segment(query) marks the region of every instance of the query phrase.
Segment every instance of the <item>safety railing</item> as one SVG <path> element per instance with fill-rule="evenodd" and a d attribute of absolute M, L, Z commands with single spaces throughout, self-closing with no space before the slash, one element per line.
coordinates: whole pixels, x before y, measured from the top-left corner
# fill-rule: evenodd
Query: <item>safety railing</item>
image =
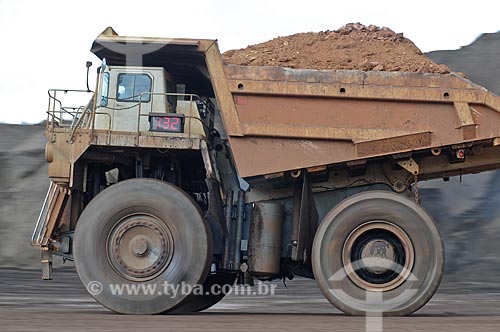
<path fill-rule="evenodd" d="M 49 211 L 51 207 L 58 190 L 56 183 L 51 182 L 48 190 L 41 210 L 38 218 L 36 224 L 34 231 L 31 238 L 31 246 L 41 246 L 43 242 L 45 235 L 49 217 Z"/>
<path fill-rule="evenodd" d="M 184 125 L 185 129 L 187 126 L 187 132 L 183 133 L 189 138 L 191 138 L 191 124 L 193 120 L 198 121 L 204 126 L 206 126 L 201 119 L 199 114 L 194 114 L 195 110 L 197 113 L 197 108 L 195 109 L 193 102 L 200 100 L 200 96 L 193 94 L 171 93 L 145 92 L 140 94 L 138 105 L 137 123 L 136 140 L 138 143 L 141 131 L 141 118 L 151 116 L 148 114 L 142 114 L 143 103 L 142 101 L 144 96 L 150 96 L 150 98 L 145 98 L 148 100 L 152 100 L 152 96 L 165 96 L 166 100 L 169 97 L 174 97 L 174 102 L 178 108 L 177 102 L 180 98 L 184 98 L 180 100 L 189 101 L 189 111 L 188 115 L 183 115 L 186 120 L 187 120 Z"/>
<path fill-rule="evenodd" d="M 81 126 L 83 119 L 91 114 L 91 102 L 84 106 L 71 106 L 63 105 L 60 96 L 61 92 L 65 97 L 69 94 L 88 94 L 92 91 L 82 90 L 56 89 L 48 89 L 49 99 L 47 113 L 47 119 L 46 121 L 47 131 L 52 132 L 57 128 L 73 128 Z"/>
<path fill-rule="evenodd" d="M 52 89 L 48 91 L 49 97 L 49 102 L 47 112 L 47 132 L 53 132 L 57 128 L 67 128 L 71 129 L 71 133 L 68 142 L 73 142 L 78 128 L 90 129 L 93 137 L 96 133 L 96 115 L 100 115 L 106 117 L 105 124 L 107 135 L 106 141 L 110 144 L 113 125 L 113 117 L 111 112 L 107 112 L 101 108 L 113 110 L 123 110 L 123 108 L 116 108 L 108 106 L 104 106 L 94 105 L 97 101 L 95 95 L 90 99 L 86 105 L 75 107 L 64 105 L 59 96 L 62 94 L 66 95 L 70 93 L 84 94 L 90 92 L 86 90 Z M 175 106 L 178 108 L 177 101 L 183 101 L 187 102 L 189 106 L 187 115 L 185 110 L 181 113 L 184 120 L 184 126 L 183 137 L 192 138 L 192 122 L 196 121 L 200 122 L 202 127 L 207 129 L 207 125 L 202 120 L 197 107 L 196 103 L 202 99 L 196 94 L 171 93 L 145 92 L 140 95 L 138 102 L 129 106 L 125 109 L 137 109 L 137 125 L 135 129 L 136 142 L 138 143 L 141 135 L 141 131 L 144 131 L 144 121 L 147 121 L 150 112 L 144 112 L 145 103 L 143 100 L 153 100 L 154 96 L 164 96 L 166 105 L 169 99 L 173 97 Z M 134 111 L 129 116 L 134 117 Z M 108 97 L 109 101 L 114 99 Z M 167 114 L 167 108 L 164 113 Z"/>

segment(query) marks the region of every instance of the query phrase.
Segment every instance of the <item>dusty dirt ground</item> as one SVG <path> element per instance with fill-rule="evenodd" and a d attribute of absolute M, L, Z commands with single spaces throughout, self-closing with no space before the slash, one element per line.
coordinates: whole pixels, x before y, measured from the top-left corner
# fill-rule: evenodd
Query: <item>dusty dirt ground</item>
<path fill-rule="evenodd" d="M 323 297 L 312 280 L 298 278 L 287 282 L 287 289 L 278 280 L 275 296 L 242 296 L 230 295 L 218 304 L 207 311 L 201 313 L 185 315 L 128 316 L 115 314 L 95 303 L 81 285 L 73 268 L 62 268 L 55 271 L 55 281 L 41 281 L 39 272 L 34 270 L 0 269 L 0 331 L 66 331 L 70 325 L 72 332 L 91 331 L 230 331 L 238 330 L 255 331 L 366 331 L 366 321 L 364 317 L 348 317 L 334 309 Z M 438 292 L 430 302 L 414 315 L 407 317 L 384 318 L 382 323 L 383 331 L 500 331 L 500 283 L 467 283 L 445 280 Z"/>
<path fill-rule="evenodd" d="M 397 33 L 388 28 L 382 28 L 372 25 L 366 26 L 359 23 L 351 23 L 339 29 L 332 31 L 300 33 L 289 36 L 281 37 L 259 44 L 249 46 L 244 49 L 227 51 L 223 55 L 224 61 L 229 64 L 260 66 L 279 66 L 300 69 L 335 69 L 389 71 L 397 71 L 427 73 L 447 73 L 451 70 L 446 66 L 437 64 L 425 56 L 412 41 L 404 37 L 402 33 Z"/>

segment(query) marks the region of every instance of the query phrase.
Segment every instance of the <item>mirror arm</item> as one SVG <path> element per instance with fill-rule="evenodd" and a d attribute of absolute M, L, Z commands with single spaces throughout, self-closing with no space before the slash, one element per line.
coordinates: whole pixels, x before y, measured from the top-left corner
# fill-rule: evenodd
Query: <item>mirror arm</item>
<path fill-rule="evenodd" d="M 86 82 L 87 92 L 91 92 L 90 88 L 89 87 L 89 70 L 92 65 L 92 62 L 91 61 L 87 61 L 86 64 L 87 69 Z"/>

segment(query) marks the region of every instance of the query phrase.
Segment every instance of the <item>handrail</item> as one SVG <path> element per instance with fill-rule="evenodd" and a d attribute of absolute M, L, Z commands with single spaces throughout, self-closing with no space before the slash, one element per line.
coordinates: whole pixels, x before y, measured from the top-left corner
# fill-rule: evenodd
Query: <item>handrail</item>
<path fill-rule="evenodd" d="M 31 238 L 31 246 L 39 246 L 42 244 L 45 233 L 45 230 L 47 226 L 49 209 L 56 194 L 58 189 L 56 184 L 51 181 L 50 185 L 48 190 L 38 218 L 36 224 L 34 231 Z"/>
<path fill-rule="evenodd" d="M 70 126 L 74 126 L 75 123 L 74 120 L 80 112 L 79 111 L 83 106 L 74 107 L 64 106 L 61 100 L 57 96 L 58 92 L 62 92 L 66 94 L 70 92 L 79 93 L 92 93 L 92 91 L 72 89 L 48 89 L 49 100 L 47 110 L 47 131 L 53 132 L 53 131 L 57 122 L 60 127 L 65 127 L 64 121 L 65 115 L 70 115 L 72 119 Z"/>
<path fill-rule="evenodd" d="M 108 120 L 107 141 L 109 145 L 111 141 L 111 135 L 112 119 L 111 115 L 109 113 L 101 112 L 97 112 L 97 111 L 93 113 L 95 114 L 104 115 L 108 116 Z"/>
<path fill-rule="evenodd" d="M 143 96 L 149 95 L 150 96 L 158 95 L 169 96 L 174 96 L 189 97 L 190 107 L 189 113 L 188 138 L 191 138 L 191 118 L 193 118 L 192 113 L 192 101 L 202 99 L 198 95 L 194 94 L 173 93 L 149 92 L 144 92 L 140 94 L 139 100 L 137 120 L 137 125 L 136 142 L 137 146 L 139 144 L 140 130 L 140 122 L 141 116 L 146 116 L 146 114 L 141 114 L 142 102 Z M 152 97 L 148 99 L 152 101 Z"/>
<path fill-rule="evenodd" d="M 94 98 L 91 98 L 87 104 L 82 112 L 80 117 L 75 124 L 71 133 L 70 137 L 68 141 L 71 142 L 73 142 L 74 138 L 77 128 L 79 128 L 86 114 L 87 113 L 91 115 L 92 113 L 91 109 L 90 109 L 93 104 L 93 102 Z"/>
<path fill-rule="evenodd" d="M 67 143 L 74 143 L 76 132 L 81 128 L 92 129 L 92 137 L 94 137 L 95 123 L 96 115 L 105 115 L 107 119 L 107 127 L 108 145 L 110 141 L 112 128 L 112 115 L 106 112 L 98 112 L 95 103 L 96 94 L 83 106 L 75 107 L 63 106 L 62 98 L 58 98 L 58 93 L 67 93 L 71 92 L 82 93 L 89 93 L 89 91 L 85 90 L 53 89 L 48 90 L 49 97 L 49 101 L 47 113 L 47 132 L 54 132 L 55 126 L 67 127 L 71 128 L 70 134 Z M 134 107 L 138 107 L 137 112 L 136 145 L 138 144 L 141 133 L 141 117 L 146 117 L 150 114 L 142 114 L 144 96 L 154 96 L 158 95 L 168 97 L 183 97 L 178 99 L 189 103 L 189 112 L 186 108 L 184 112 L 185 124 L 187 127 L 185 134 L 191 139 L 192 123 L 193 119 L 200 121 L 203 127 L 205 125 L 202 120 L 195 115 L 196 106 L 192 102 L 202 99 L 198 95 L 194 94 L 178 93 L 150 92 L 144 92 L 139 95 L 139 99 L 137 103 Z M 148 99 L 152 101 L 153 97 Z"/>
<path fill-rule="evenodd" d="M 77 108 L 77 109 L 74 113 L 73 120 L 71 126 L 73 129 L 81 121 L 80 119 L 85 115 L 83 115 L 85 108 L 86 110 L 86 106 L 81 106 Z"/>

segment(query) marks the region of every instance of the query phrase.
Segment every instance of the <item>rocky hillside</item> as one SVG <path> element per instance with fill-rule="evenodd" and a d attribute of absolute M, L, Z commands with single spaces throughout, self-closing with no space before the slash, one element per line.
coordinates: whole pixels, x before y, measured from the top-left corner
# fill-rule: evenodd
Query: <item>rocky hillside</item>
<path fill-rule="evenodd" d="M 39 252 L 30 247 L 30 237 L 49 184 L 47 176 L 47 168 L 44 155 L 45 139 L 43 135 L 45 127 L 37 125 L 12 125 L 0 124 L 0 265 L 15 266 L 38 266 Z"/>
<path fill-rule="evenodd" d="M 432 181 L 424 184 L 424 204 L 437 220 L 441 229 L 445 241 L 447 277 L 473 281 L 489 280 L 498 281 L 500 274 L 500 170 L 473 175 L 463 176 L 461 183 L 459 178 L 453 178 L 450 182 Z M 481 35 L 478 39 L 471 44 L 460 49 L 451 51 L 436 51 L 425 54 L 437 63 L 444 63 L 453 71 L 463 72 L 469 79 L 495 93 L 500 96 L 500 63 L 497 56 L 500 51 L 500 32 Z"/>
<path fill-rule="evenodd" d="M 463 47 L 457 50 L 434 51 L 426 54 L 429 58 L 438 63 L 446 64 L 451 70 L 465 73 L 468 78 L 474 82 L 487 88 L 493 92 L 500 95 L 500 62 L 498 57 L 500 50 L 500 32 L 484 34 L 477 38 L 472 44 Z"/>

